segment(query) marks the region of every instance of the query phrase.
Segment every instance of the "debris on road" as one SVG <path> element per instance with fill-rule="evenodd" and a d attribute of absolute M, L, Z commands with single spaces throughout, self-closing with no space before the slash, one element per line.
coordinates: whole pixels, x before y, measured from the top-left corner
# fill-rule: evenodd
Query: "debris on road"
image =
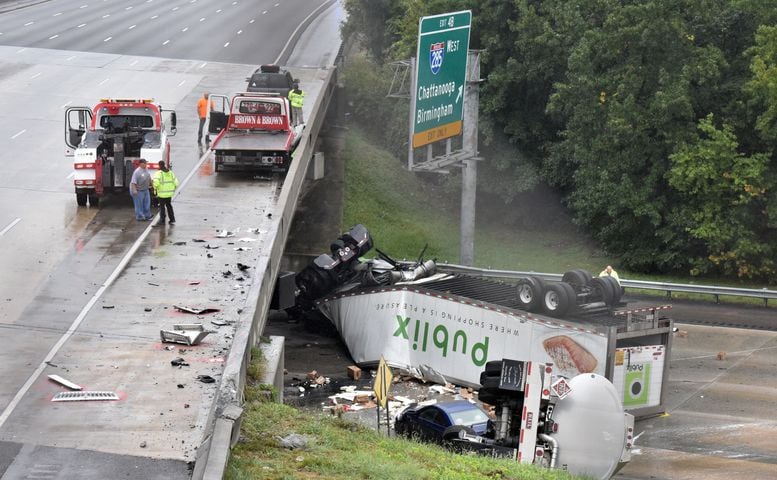
<path fill-rule="evenodd" d="M 178 305 L 173 305 L 174 308 L 182 312 L 187 313 L 198 315 L 209 313 L 215 313 L 221 310 L 213 307 L 197 308 L 190 307 Z"/>
<path fill-rule="evenodd" d="M 171 363 L 172 366 L 179 366 L 177 367 L 185 366 L 189 366 L 189 363 L 186 362 L 184 358 L 179 357 L 172 360 Z"/>
<path fill-rule="evenodd" d="M 357 366 L 348 366 L 347 369 L 348 378 L 355 380 L 359 380 L 361 377 L 362 373 L 361 369 Z"/>
<path fill-rule="evenodd" d="M 102 308 L 105 309 L 112 309 L 116 307 L 113 305 L 103 305 Z"/>
<path fill-rule="evenodd" d="M 225 230 L 221 231 L 217 231 L 216 237 L 219 238 L 223 238 L 234 237 L 235 234 L 232 232 Z"/>
<path fill-rule="evenodd" d="M 106 391 L 79 391 L 77 392 L 61 392 L 57 394 L 52 398 L 51 402 L 85 401 L 112 400 L 119 400 L 119 397 L 114 392 Z"/>
<path fill-rule="evenodd" d="M 245 265 L 243 264 L 238 262 L 237 264 L 237 268 L 241 271 L 244 271 L 252 267 Z"/>
<path fill-rule="evenodd" d="M 72 390 L 82 390 L 82 387 L 59 376 L 54 374 L 48 376 L 48 378 L 53 381 Z"/>
<path fill-rule="evenodd" d="M 161 341 L 165 343 L 178 343 L 190 346 L 199 344 L 210 332 L 205 330 L 202 324 L 177 324 L 173 326 L 173 330 L 160 330 Z"/>
<path fill-rule="evenodd" d="M 197 375 L 197 380 L 203 383 L 215 383 L 215 379 L 212 377 L 208 375 Z"/>

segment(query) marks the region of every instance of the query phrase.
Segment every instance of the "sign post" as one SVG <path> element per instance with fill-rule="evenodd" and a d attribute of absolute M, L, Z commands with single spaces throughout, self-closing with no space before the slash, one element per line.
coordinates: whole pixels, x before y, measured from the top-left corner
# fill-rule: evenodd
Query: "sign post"
<path fill-rule="evenodd" d="M 463 107 L 472 11 L 460 11 L 421 18 L 419 22 L 419 36 L 415 70 L 412 118 L 412 148 L 416 148 L 462 134 Z"/>
<path fill-rule="evenodd" d="M 380 413 L 380 408 L 382 407 L 386 409 L 387 424 L 387 434 L 390 433 L 389 416 L 389 412 L 387 406 L 388 394 L 393 378 L 391 370 L 386 363 L 382 354 L 373 387 L 374 392 L 378 403 L 377 410 L 377 428 L 379 431 Z"/>

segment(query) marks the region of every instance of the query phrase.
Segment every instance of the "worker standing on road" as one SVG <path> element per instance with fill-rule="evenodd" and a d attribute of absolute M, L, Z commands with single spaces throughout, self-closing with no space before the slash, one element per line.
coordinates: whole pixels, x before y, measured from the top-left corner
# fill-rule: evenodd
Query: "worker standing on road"
<path fill-rule="evenodd" d="M 133 199 L 136 218 L 137 221 L 144 221 L 152 219 L 150 208 L 151 204 L 150 191 L 152 180 L 151 176 L 147 169 L 147 160 L 142 158 L 138 160 L 138 166 L 134 171 L 131 178 L 130 187 L 130 193 Z"/>
<path fill-rule="evenodd" d="M 302 110 L 304 98 L 304 92 L 299 88 L 299 84 L 295 82 L 293 85 L 293 89 L 289 91 L 288 96 L 292 109 L 294 117 L 299 124 L 304 123 L 303 115 Z"/>
<path fill-rule="evenodd" d="M 159 171 L 154 174 L 153 181 L 153 187 L 159 200 L 160 210 L 160 225 L 163 225 L 167 216 L 169 216 L 169 224 L 175 224 L 175 216 L 171 201 L 174 194 L 178 186 L 178 180 L 174 173 L 169 169 L 164 161 L 159 161 Z"/>
<path fill-rule="evenodd" d="M 210 104 L 210 111 L 213 111 L 215 107 L 214 102 L 212 99 L 208 102 L 209 99 L 209 92 L 204 92 L 203 97 L 199 99 L 197 106 L 198 115 L 199 117 L 198 140 L 198 144 L 202 143 L 203 130 L 206 120 L 208 116 L 208 103 Z M 206 131 L 206 143 L 209 143 L 209 136 Z"/>
<path fill-rule="evenodd" d="M 611 277 L 615 278 L 619 285 L 620 285 L 620 280 L 617 272 L 609 265 L 607 265 L 603 271 L 599 274 L 599 277 L 611 276 Z"/>

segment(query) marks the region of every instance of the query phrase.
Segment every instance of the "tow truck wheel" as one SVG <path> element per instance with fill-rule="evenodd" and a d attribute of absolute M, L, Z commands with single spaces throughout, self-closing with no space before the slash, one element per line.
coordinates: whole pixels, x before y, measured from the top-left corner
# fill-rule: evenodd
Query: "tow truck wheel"
<path fill-rule="evenodd" d="M 86 193 L 76 193 L 76 198 L 78 206 L 86 206 L 87 204 L 87 198 L 88 198 Z"/>
<path fill-rule="evenodd" d="M 89 194 L 88 197 L 89 202 L 90 206 L 96 207 L 99 206 L 99 197 L 95 194 Z"/>
<path fill-rule="evenodd" d="M 570 300 L 568 297 L 566 289 L 559 283 L 554 283 L 546 286 L 546 289 L 542 297 L 542 305 L 545 312 L 551 316 L 560 317 L 564 315 L 569 308 Z"/>

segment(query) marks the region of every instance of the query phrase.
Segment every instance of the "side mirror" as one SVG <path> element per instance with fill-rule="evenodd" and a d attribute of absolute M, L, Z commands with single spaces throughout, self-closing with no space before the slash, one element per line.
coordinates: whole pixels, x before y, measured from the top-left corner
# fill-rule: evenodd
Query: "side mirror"
<path fill-rule="evenodd" d="M 175 111 L 172 111 L 171 114 L 171 124 L 173 128 L 174 130 L 177 124 L 177 116 Z"/>

